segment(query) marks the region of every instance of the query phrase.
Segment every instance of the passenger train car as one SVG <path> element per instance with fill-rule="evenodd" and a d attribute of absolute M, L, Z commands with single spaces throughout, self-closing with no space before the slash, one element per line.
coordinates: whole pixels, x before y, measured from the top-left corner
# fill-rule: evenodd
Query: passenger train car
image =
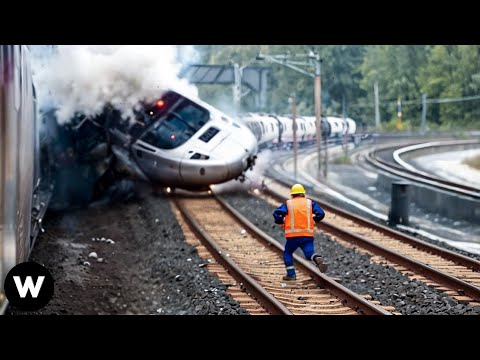
<path fill-rule="evenodd" d="M 260 148 L 268 147 L 267 148 L 283 146 L 290 146 L 293 142 L 293 122 L 292 117 L 251 113 L 241 116 L 242 121 L 251 129 L 257 139 Z M 329 117 L 321 117 L 322 139 L 342 139 L 346 136 L 352 138 L 356 131 L 356 123 L 353 119 L 347 118 Z M 297 132 L 297 141 L 301 144 L 306 144 L 313 143 L 316 139 L 316 118 L 313 116 L 296 116 Z"/>
<path fill-rule="evenodd" d="M 41 227 L 41 222 L 47 207 L 52 190 L 48 166 L 42 168 L 41 163 L 45 163 L 48 157 L 46 148 L 47 136 L 44 126 L 36 115 L 37 111 L 35 88 L 32 81 L 28 47 L 16 45 L 0 45 L 0 52 L 0 283 L 0 314 L 5 301 L 3 290 L 3 284 L 6 274 L 14 265 L 27 259 L 37 234 Z"/>

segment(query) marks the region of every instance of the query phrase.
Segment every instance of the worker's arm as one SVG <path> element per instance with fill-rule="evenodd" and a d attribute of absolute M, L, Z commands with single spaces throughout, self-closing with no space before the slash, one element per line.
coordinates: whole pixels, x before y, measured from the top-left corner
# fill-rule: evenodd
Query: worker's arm
<path fill-rule="evenodd" d="M 316 202 L 312 201 L 312 209 L 314 216 L 313 218 L 315 222 L 319 222 L 324 219 L 325 215 L 325 213 L 323 210 Z"/>
<path fill-rule="evenodd" d="M 284 217 L 287 215 L 288 211 L 286 204 L 282 204 L 281 206 L 276 209 L 273 213 L 273 215 L 276 224 L 283 224 L 284 222 Z"/>

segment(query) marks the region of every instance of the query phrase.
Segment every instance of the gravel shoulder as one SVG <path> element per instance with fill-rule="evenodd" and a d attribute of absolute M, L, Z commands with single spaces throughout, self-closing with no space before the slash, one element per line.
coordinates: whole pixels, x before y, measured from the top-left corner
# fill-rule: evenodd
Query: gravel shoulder
<path fill-rule="evenodd" d="M 46 232 L 38 238 L 30 259 L 46 266 L 50 270 L 55 281 L 55 293 L 49 304 L 44 308 L 34 312 L 23 312 L 10 307 L 6 314 L 178 314 L 248 314 L 226 291 L 226 287 L 216 278 L 210 275 L 206 269 L 198 266 L 204 262 L 192 246 L 188 245 L 166 198 L 153 195 L 149 189 L 141 189 L 140 194 L 137 198 L 126 203 L 117 203 L 62 213 L 49 213 L 44 221 Z M 110 239 L 115 243 L 95 239 Z"/>

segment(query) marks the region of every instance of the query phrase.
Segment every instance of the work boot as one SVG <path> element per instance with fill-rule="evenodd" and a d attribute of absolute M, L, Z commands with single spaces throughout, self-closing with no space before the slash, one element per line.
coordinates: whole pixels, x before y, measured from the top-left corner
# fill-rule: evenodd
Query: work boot
<path fill-rule="evenodd" d="M 322 257 L 318 255 L 313 258 L 313 261 L 315 264 L 319 269 L 322 273 L 326 272 L 328 267 L 327 266 L 323 261 Z"/>
<path fill-rule="evenodd" d="M 296 280 L 296 275 L 285 275 L 284 277 L 283 275 L 283 280 L 289 281 Z"/>

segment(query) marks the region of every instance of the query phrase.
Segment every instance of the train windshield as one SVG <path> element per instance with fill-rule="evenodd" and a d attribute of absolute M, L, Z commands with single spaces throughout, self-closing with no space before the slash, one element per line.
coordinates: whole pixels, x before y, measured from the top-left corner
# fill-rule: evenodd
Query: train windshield
<path fill-rule="evenodd" d="M 163 149 L 173 149 L 183 144 L 202 128 L 210 119 L 210 115 L 208 111 L 187 99 L 183 99 L 177 106 L 172 107 L 170 111 L 165 116 L 160 118 L 151 130 L 146 133 L 142 138 L 142 140 L 153 146 Z"/>

